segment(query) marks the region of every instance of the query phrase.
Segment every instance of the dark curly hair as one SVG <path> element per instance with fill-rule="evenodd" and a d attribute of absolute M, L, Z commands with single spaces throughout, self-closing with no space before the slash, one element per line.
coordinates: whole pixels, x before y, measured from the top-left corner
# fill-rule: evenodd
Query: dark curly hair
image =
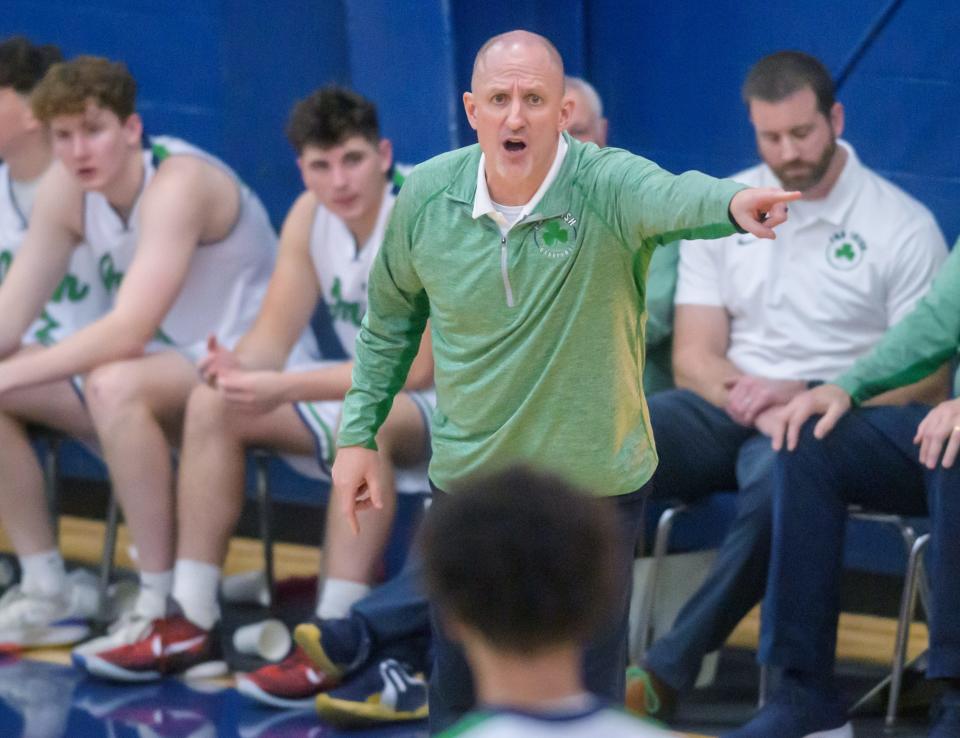
<path fill-rule="evenodd" d="M 595 498 L 556 477 L 518 466 L 495 474 L 474 479 L 436 500 L 423 526 L 420 543 L 425 566 L 427 589 L 439 608 L 459 622 L 478 631 L 493 646 L 511 653 L 532 654 L 544 649 L 589 638 L 597 627 L 611 618 L 620 563 L 616 543 L 620 533 L 609 502 Z"/>
<path fill-rule="evenodd" d="M 356 135 L 361 136 L 375 145 L 381 140 L 376 107 L 373 103 L 355 92 L 335 85 L 330 85 L 317 90 L 294 106 L 289 119 L 286 131 L 289 141 L 299 155 L 306 145 L 313 145 L 325 149 L 335 146 Z"/>
<path fill-rule="evenodd" d="M 56 45 L 35 45 L 23 36 L 15 36 L 0 42 L 0 88 L 9 87 L 21 94 L 30 94 L 52 65 L 62 60 L 62 53 Z"/>

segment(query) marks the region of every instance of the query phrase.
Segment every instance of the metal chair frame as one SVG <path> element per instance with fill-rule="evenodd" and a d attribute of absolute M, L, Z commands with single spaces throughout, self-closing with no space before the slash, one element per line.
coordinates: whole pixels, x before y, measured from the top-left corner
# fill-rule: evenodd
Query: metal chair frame
<path fill-rule="evenodd" d="M 923 654 L 906 663 L 906 652 L 910 626 L 918 597 L 925 612 L 930 601 L 929 583 L 923 573 L 923 552 L 929 541 L 929 534 L 917 535 L 916 531 L 902 515 L 869 511 L 853 504 L 849 509 L 850 518 L 895 527 L 900 534 L 908 560 L 899 610 L 891 673 L 860 698 L 850 710 L 855 711 L 889 685 L 890 691 L 885 719 L 886 726 L 891 728 L 895 724 L 904 670 L 922 658 Z M 658 521 L 654 542 L 651 565 L 641 605 L 635 641 L 637 661 L 641 659 L 649 647 L 652 633 L 655 598 L 662 565 L 667 552 L 674 523 L 679 515 L 689 510 L 691 505 L 679 504 L 664 510 Z M 762 665 L 759 676 L 758 707 L 762 707 L 766 700 L 770 678 L 767 667 Z"/>

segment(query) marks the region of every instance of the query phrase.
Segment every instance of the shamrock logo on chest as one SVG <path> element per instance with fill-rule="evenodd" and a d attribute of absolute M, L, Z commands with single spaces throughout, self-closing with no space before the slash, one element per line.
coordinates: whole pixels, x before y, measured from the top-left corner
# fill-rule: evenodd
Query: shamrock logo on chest
<path fill-rule="evenodd" d="M 555 259 L 568 257 L 573 251 L 576 243 L 576 230 L 577 220 L 572 214 L 568 213 L 561 218 L 553 218 L 537 223 L 534 227 L 534 237 L 538 250 L 542 255 Z"/>
<path fill-rule="evenodd" d="M 863 238 L 857 233 L 852 231 L 840 230 L 831 235 L 826 248 L 826 259 L 829 265 L 838 271 L 848 271 L 857 267 L 863 260 L 867 250 L 867 246 Z"/>

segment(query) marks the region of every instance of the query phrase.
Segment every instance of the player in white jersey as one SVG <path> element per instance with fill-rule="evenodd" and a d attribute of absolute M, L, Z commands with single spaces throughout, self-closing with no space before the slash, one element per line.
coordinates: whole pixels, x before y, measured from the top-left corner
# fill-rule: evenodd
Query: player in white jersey
<path fill-rule="evenodd" d="M 342 400 L 351 383 L 352 361 L 309 363 L 288 362 L 288 354 L 313 314 L 318 298 L 325 300 L 344 350 L 352 357 L 353 341 L 366 308 L 366 275 L 380 245 L 395 197 L 390 142 L 381 138 L 373 104 L 352 92 L 332 86 L 319 90 L 295 106 L 288 129 L 306 188 L 290 210 L 282 231 L 280 251 L 264 304 L 252 328 L 235 347 L 215 340 L 199 366 L 208 384 L 196 386 L 188 402 L 178 481 L 179 535 L 172 596 L 178 611 L 145 627 L 133 642 L 123 634 L 75 650 L 76 660 L 94 674 L 119 680 L 142 681 L 173 673 L 204 671 L 215 654 L 220 614 L 217 598 L 221 568 L 243 504 L 244 451 L 249 445 L 265 446 L 302 457 L 299 466 L 319 477 L 329 475 Z M 422 492 L 429 490 L 424 461 L 428 455 L 427 414 L 431 410 L 432 358 L 429 345 L 424 345 L 407 378 L 407 393 L 397 397 L 378 442 L 392 463 L 381 468 L 388 501 L 382 509 L 364 510 L 361 533 L 355 536 L 334 503 L 330 505 L 324 543 L 324 588 L 317 608 L 320 618 L 342 617 L 370 588 L 392 522 L 395 486 Z M 325 686 L 320 679 L 310 679 L 311 664 L 299 648 L 277 669 L 285 680 L 280 690 L 294 689 L 300 698 Z"/>
<path fill-rule="evenodd" d="M 122 64 L 95 57 L 82 57 L 52 66 L 30 96 L 34 116 L 49 126 L 56 159 L 37 190 L 29 228 L 0 294 L 0 314 L 24 325 L 41 310 L 43 299 L 61 281 L 78 244 L 85 241 L 97 255 L 99 272 L 106 286 L 116 293 L 109 313 L 52 346 L 19 354 L 0 363 L 0 403 L 23 408 L 39 402 L 47 412 L 37 419 L 76 435 L 96 435 L 137 549 L 142 586 L 134 612 L 144 620 L 164 614 L 172 580 L 174 512 L 170 440 L 178 440 L 187 398 L 199 381 L 195 361 L 209 332 L 228 342 L 248 329 L 264 291 L 276 252 L 276 239 L 262 206 L 226 166 L 188 146 L 168 140 L 144 150 L 142 121 L 135 110 L 136 83 Z M 42 489 L 28 445 L 0 437 L 6 481 L 16 492 L 16 550 L 41 554 L 39 579 L 56 580 L 63 568 L 43 505 Z M 21 626 L 21 641 L 36 640 L 51 629 L 55 612 L 64 610 L 63 595 L 44 592 L 12 604 L 7 623 Z M 81 403 L 69 380 L 80 374 L 85 394 Z"/>
<path fill-rule="evenodd" d="M 96 605 L 95 591 L 81 577 L 67 577 L 56 549 L 42 490 L 41 471 L 30 444 L 27 428 L 28 423 L 56 424 L 90 440 L 94 437 L 77 395 L 68 387 L 61 387 L 55 392 L 20 393 L 0 397 L 0 467 L 5 471 L 0 483 L 0 519 L 17 553 L 23 574 L 20 584 L 11 588 L 0 601 L 0 641 L 22 643 L 52 643 L 80 638 L 88 631 L 84 620 Z M 49 67 L 62 59 L 57 47 L 35 45 L 21 36 L 0 42 L 0 180 L 0 283 L 12 270 L 11 285 L 2 289 L 2 301 L 23 277 L 16 256 L 25 237 L 39 183 L 54 161 L 49 133 L 31 111 L 30 95 Z M 68 269 L 57 287 L 36 294 L 51 296 L 45 305 L 38 300 L 17 313 L 4 313 L 0 321 L 0 357 L 7 358 L 21 352 L 29 352 L 62 339 L 104 313 L 108 307 L 108 296 L 97 274 L 91 250 L 82 245 L 73 250 Z"/>
<path fill-rule="evenodd" d="M 445 632 L 463 646 L 472 674 L 477 708 L 440 736 L 482 738 L 538 738 L 547 736 L 625 738 L 670 735 L 603 703 L 584 689 L 582 647 L 611 617 L 617 584 L 619 526 L 609 507 L 558 478 L 521 468 L 513 468 L 464 483 L 459 490 L 436 501 L 425 522 L 421 540 L 428 592 L 438 609 Z"/>
<path fill-rule="evenodd" d="M 101 316 L 109 307 L 109 298 L 98 273 L 96 261 L 89 247 L 82 243 L 75 251 L 71 259 L 68 271 L 37 318 L 21 337 L 22 345 L 49 345 L 67 336 Z M 9 163 L 0 163 L 0 284 L 12 266 L 13 260 L 26 233 L 32 204 L 28 194 L 16 195 L 20 185 L 13 177 Z M 4 349 L 12 347 L 12 341 L 4 341 Z"/>
<path fill-rule="evenodd" d="M 11 269 L 14 258 L 26 234 L 35 195 L 41 179 L 53 160 L 48 130 L 32 115 L 28 96 L 50 65 L 61 60 L 60 51 L 53 45 L 37 46 L 21 36 L 0 42 L 0 179 L 0 284 Z M 98 275 L 92 251 L 83 245 L 74 251 L 68 272 L 32 325 L 19 336 L 17 326 L 7 322 L 0 326 L 0 355 L 5 356 L 25 345 L 38 344 L 48 345 L 69 335 L 104 313 L 108 306 L 107 294 Z"/>

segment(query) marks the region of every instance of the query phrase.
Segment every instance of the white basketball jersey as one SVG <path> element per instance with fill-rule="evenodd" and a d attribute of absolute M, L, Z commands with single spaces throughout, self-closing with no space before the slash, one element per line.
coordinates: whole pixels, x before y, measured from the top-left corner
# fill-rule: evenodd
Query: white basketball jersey
<path fill-rule="evenodd" d="M 109 307 L 109 298 L 97 273 L 96 262 L 92 251 L 84 242 L 74 248 L 67 273 L 41 314 L 22 337 L 24 344 L 39 343 L 48 345 L 63 339 L 103 315 Z M 4 279 L 26 234 L 30 214 L 17 203 L 13 190 L 8 166 L 0 163 L 0 283 Z"/>
<path fill-rule="evenodd" d="M 205 354 L 206 337 L 213 332 L 224 346 L 234 346 L 256 317 L 275 261 L 277 244 L 276 237 L 266 212 L 257 196 L 245 186 L 228 166 L 211 155 L 181 140 L 164 136 L 150 138 L 150 147 L 142 151 L 145 172 L 142 192 L 148 186 L 161 162 L 171 156 L 185 155 L 198 157 L 226 171 L 236 182 L 240 192 L 240 205 L 237 220 L 229 234 L 220 241 L 200 245 L 196 250 L 179 294 L 157 333 L 157 341 L 180 351 L 195 360 Z M 114 210 L 102 194 L 90 191 L 85 198 L 85 237 L 98 259 L 100 275 L 111 294 L 115 294 L 124 273 L 132 262 L 140 235 L 139 196 L 126 223 Z"/>
<path fill-rule="evenodd" d="M 636 718 L 617 708 L 593 708 L 578 714 L 563 715 L 537 714 L 508 710 L 471 713 L 447 731 L 440 734 L 440 738 L 544 738 L 665 738 L 677 735 L 655 727 Z"/>
<path fill-rule="evenodd" d="M 387 222 L 396 198 L 396 184 L 390 183 L 385 186 L 384 196 L 374 229 L 365 243 L 359 248 L 346 224 L 322 205 L 318 205 L 310 236 L 310 253 L 320 285 L 322 297 L 328 308 L 333 326 L 345 353 L 352 358 L 355 352 L 354 344 L 367 306 L 367 288 L 369 272 L 382 243 Z"/>

